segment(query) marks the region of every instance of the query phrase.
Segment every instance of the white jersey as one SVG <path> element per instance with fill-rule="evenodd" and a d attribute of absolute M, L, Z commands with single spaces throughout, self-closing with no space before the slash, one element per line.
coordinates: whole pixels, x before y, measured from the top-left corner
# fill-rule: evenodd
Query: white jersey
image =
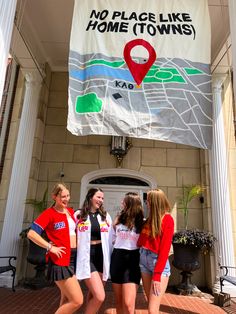
<path fill-rule="evenodd" d="M 129 229 L 128 227 L 122 224 L 118 224 L 113 228 L 115 228 L 115 232 L 113 242 L 114 240 L 114 248 L 119 249 L 133 250 L 138 249 L 137 244 L 138 239 L 139 237 L 139 233 L 136 233 L 136 228 Z"/>
<path fill-rule="evenodd" d="M 77 218 L 79 211 L 74 214 L 77 224 L 77 254 L 76 273 L 76 277 L 80 280 L 92 277 L 91 276 L 90 267 L 90 251 L 91 229 L 91 225 L 89 215 L 86 221 L 81 220 Z M 112 251 L 112 234 L 113 232 L 111 216 L 107 213 L 105 222 L 104 220 L 103 222 L 100 215 L 97 216 L 100 227 L 103 256 L 103 280 L 105 281 L 108 279 L 110 270 L 110 259 Z"/>

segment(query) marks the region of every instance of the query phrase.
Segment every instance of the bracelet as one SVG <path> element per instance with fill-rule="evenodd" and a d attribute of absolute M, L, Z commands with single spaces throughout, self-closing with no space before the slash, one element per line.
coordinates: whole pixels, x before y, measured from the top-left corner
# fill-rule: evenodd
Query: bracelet
<path fill-rule="evenodd" d="M 50 243 L 48 243 L 47 249 L 46 249 L 48 253 L 51 249 L 52 247 L 52 244 Z"/>

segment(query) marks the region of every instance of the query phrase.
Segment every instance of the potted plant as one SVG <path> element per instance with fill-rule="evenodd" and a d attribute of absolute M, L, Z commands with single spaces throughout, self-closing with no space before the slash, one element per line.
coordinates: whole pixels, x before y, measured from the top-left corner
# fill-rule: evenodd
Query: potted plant
<path fill-rule="evenodd" d="M 31 264 L 35 265 L 35 269 L 36 273 L 34 278 L 26 279 L 24 282 L 24 286 L 26 286 L 35 289 L 44 287 L 48 284 L 45 277 L 46 261 L 46 249 L 43 248 L 39 246 L 30 240 L 28 240 L 29 242 L 28 252 L 27 257 L 27 261 Z M 28 199 L 25 201 L 25 205 L 26 204 L 32 205 L 38 214 L 39 214 L 44 211 L 43 210 L 47 208 L 48 191 L 47 187 L 43 195 L 42 199 L 39 200 L 35 199 Z M 30 229 L 30 227 L 26 228 L 21 231 L 20 236 L 22 239 L 27 238 L 27 234 Z M 41 235 L 46 239 L 47 239 L 46 234 Z"/>
<path fill-rule="evenodd" d="M 196 229 L 188 229 L 189 205 L 191 201 L 197 197 L 200 197 L 205 189 L 202 185 L 184 185 L 182 188 L 182 194 L 178 201 L 179 209 L 183 212 L 184 218 L 184 229 L 181 230 L 174 233 L 173 239 L 172 241 L 174 253 L 174 258 L 172 263 L 177 269 L 181 270 L 182 279 L 181 283 L 177 287 L 178 291 L 182 293 L 191 294 L 195 290 L 196 286 L 192 284 L 191 280 L 192 272 L 200 268 L 200 263 L 199 258 L 202 251 L 205 255 L 212 248 L 216 239 L 210 232 L 200 230 Z"/>
<path fill-rule="evenodd" d="M 174 234 L 173 239 L 173 244 L 180 244 L 186 246 L 192 246 L 203 252 L 205 254 L 207 254 L 214 244 L 215 238 L 212 233 L 205 231 L 201 231 L 197 229 L 195 229 L 189 230 L 185 229 L 179 231 Z"/>

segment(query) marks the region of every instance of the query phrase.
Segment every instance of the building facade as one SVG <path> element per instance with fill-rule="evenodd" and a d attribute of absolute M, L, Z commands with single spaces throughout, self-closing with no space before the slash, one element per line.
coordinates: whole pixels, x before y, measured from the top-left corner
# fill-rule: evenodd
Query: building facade
<path fill-rule="evenodd" d="M 34 44 L 30 37 L 26 40 L 23 35 L 23 22 L 17 24 L 16 13 L 20 14 L 24 1 L 3 0 L 0 15 L 1 36 L 4 43 L 0 56 L 0 65 L 1 127 L 0 150 L 1 155 L 0 182 L 0 255 L 17 255 L 17 278 L 20 280 L 32 275 L 32 265 L 28 264 L 25 258 L 27 250 L 26 242 L 19 237 L 21 230 L 27 227 L 38 214 L 32 206 L 24 204 L 26 199 L 41 199 L 46 189 L 50 191 L 56 182 L 63 181 L 68 185 L 71 192 L 71 205 L 76 209 L 80 206 L 88 188 L 97 185 L 105 191 L 105 206 L 114 218 L 119 209 L 119 205 L 124 193 L 131 190 L 139 192 L 144 202 L 148 189 L 158 187 L 164 190 L 170 201 L 177 231 L 183 227 L 183 217 L 177 206 L 177 201 L 182 189 L 183 184 L 202 184 L 207 187 L 201 202 L 197 199 L 191 203 L 189 218 L 189 228 L 196 228 L 211 231 L 218 238 L 214 249 L 209 255 L 201 257 L 201 268 L 193 273 L 193 281 L 200 287 L 207 287 L 214 290 L 219 288 L 219 265 L 235 265 L 236 226 L 232 222 L 236 220 L 236 182 L 235 107 L 233 79 L 236 62 L 236 49 L 235 22 L 232 17 L 236 12 L 236 5 L 233 0 L 223 2 L 219 0 L 219 5 L 230 26 L 230 33 L 226 33 L 219 51 L 214 51 L 212 63 L 213 125 L 213 144 L 211 150 L 204 150 L 189 146 L 166 142 L 133 138 L 129 138 L 130 148 L 120 164 L 111 153 L 111 137 L 94 135 L 88 136 L 75 136 L 69 133 L 66 128 L 67 120 L 68 70 L 54 69 L 45 58 L 42 66 L 42 59 L 33 48 Z M 173 266 L 170 285 L 178 284 L 180 277 L 179 272 Z M 9 274 L 1 274 L 0 286 L 10 284 Z M 233 287 L 225 286 L 232 295 L 236 295 L 236 291 Z M 48 206 L 51 202 L 49 193 Z M 22 12 L 21 20 L 25 19 Z"/>

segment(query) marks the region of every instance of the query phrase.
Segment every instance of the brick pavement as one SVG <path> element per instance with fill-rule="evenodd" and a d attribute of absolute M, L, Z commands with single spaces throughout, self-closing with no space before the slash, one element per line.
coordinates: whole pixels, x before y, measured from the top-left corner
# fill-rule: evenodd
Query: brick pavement
<path fill-rule="evenodd" d="M 0 314 L 51 314 L 55 312 L 59 303 L 59 299 L 60 295 L 57 287 L 53 286 L 51 287 L 45 288 L 38 290 L 33 290 L 17 287 L 15 293 L 10 290 L 12 289 L 0 288 Z M 202 297 L 185 296 L 177 295 L 168 291 L 164 297 L 161 305 L 160 314 L 168 313 L 183 314 L 222 314 L 226 312 L 221 308 L 212 304 L 213 300 L 212 296 L 208 294 L 202 294 Z M 114 296 L 111 288 L 108 288 L 106 292 L 106 299 L 99 313 L 100 314 L 116 314 L 115 309 Z M 139 289 L 139 293 L 137 295 L 136 310 L 136 314 L 147 314 L 147 306 L 146 301 L 141 289 Z M 233 305 L 227 308 L 227 312 L 230 314 L 236 314 L 236 304 Z M 83 314 L 83 307 L 76 314 Z"/>

